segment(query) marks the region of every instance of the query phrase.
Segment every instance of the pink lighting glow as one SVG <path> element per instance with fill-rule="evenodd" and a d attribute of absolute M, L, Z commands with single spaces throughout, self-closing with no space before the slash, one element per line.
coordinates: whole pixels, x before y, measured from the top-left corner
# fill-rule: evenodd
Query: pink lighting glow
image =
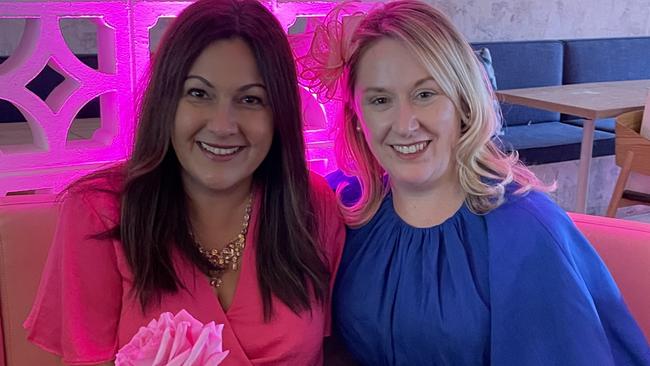
<path fill-rule="evenodd" d="M 23 36 L 16 50 L 0 67 L 0 98 L 14 104 L 26 118 L 33 137 L 33 144 L 0 145 L 0 196 L 14 191 L 35 190 L 58 192 L 71 180 L 109 162 L 123 160 L 128 156 L 135 129 L 134 116 L 134 103 L 140 80 L 148 65 L 150 52 L 150 29 L 154 27 L 160 18 L 175 16 L 191 2 L 145 1 L 139 0 L 89 2 L 85 1 L 0 2 L 0 18 L 25 19 L 26 24 Z M 336 169 L 333 153 L 331 123 L 338 107 L 335 103 L 319 104 L 315 97 L 303 88 L 302 95 L 308 158 L 311 169 L 321 174 L 326 174 Z M 97 26 L 98 70 L 92 69 L 81 62 L 70 50 L 61 32 L 60 20 L 70 18 L 85 18 L 93 21 Z M 264 4 L 274 12 L 287 31 L 299 17 L 323 17 L 336 3 L 330 2 L 283 2 L 271 1 Z M 96 97 L 100 99 L 101 111 L 100 126 L 89 139 L 68 140 L 69 130 L 81 108 Z M 47 65 L 66 78 L 43 101 L 26 87 Z M 305 50 L 297 50 L 299 55 Z"/>

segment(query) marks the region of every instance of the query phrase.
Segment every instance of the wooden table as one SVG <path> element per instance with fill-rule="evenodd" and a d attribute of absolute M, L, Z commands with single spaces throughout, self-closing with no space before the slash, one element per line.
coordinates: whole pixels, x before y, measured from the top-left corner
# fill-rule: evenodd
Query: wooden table
<path fill-rule="evenodd" d="M 631 81 L 621 81 L 575 84 L 556 86 L 505 90 L 496 91 L 497 96 L 500 101 L 572 115 L 584 118 L 583 133 L 579 166 L 576 201 L 576 211 L 585 213 L 589 181 L 589 173 L 593 150 L 594 120 L 615 117 L 625 112 L 643 108 L 647 96 L 650 89 L 650 80 L 633 80 Z"/>

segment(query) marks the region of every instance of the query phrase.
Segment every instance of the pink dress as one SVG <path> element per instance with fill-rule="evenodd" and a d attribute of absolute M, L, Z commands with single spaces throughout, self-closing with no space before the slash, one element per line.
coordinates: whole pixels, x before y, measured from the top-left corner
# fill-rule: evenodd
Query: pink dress
<path fill-rule="evenodd" d="M 254 231 L 248 232 L 239 281 L 230 308 L 225 312 L 204 274 L 196 267 L 179 256 L 175 256 L 175 265 L 179 277 L 187 288 L 174 294 L 164 295 L 160 304 L 155 303 L 143 314 L 138 301 L 131 296 L 133 278 L 120 243 L 116 241 L 88 239 L 88 235 L 101 232 L 115 224 L 119 216 L 118 202 L 111 195 L 96 193 L 88 194 L 72 193 L 67 196 L 62 205 L 59 224 L 32 310 L 24 325 L 28 332 L 28 339 L 43 348 L 62 357 L 65 363 L 75 365 L 100 363 L 113 360 L 118 350 L 129 341 L 141 326 L 145 326 L 163 312 L 176 313 L 183 308 L 203 323 L 213 321 L 223 324 L 223 349 L 231 351 L 221 365 L 321 365 L 323 361 L 322 347 L 323 337 L 329 335 L 330 321 L 330 305 L 319 306 L 315 300 L 311 311 L 296 315 L 277 298 L 273 298 L 274 316 L 270 322 L 264 323 L 262 302 L 258 287 L 256 265 L 256 240 Z M 332 192 L 320 176 L 312 175 L 311 182 L 313 198 L 319 225 L 319 240 L 327 257 L 332 277 L 331 286 L 341 256 L 345 230 Z M 256 227 L 260 202 L 256 195 L 250 227 Z"/>

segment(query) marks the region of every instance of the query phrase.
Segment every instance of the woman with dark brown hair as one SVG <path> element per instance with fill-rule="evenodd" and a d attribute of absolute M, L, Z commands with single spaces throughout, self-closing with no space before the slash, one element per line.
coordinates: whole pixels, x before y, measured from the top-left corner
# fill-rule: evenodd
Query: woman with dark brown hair
<path fill-rule="evenodd" d="M 344 230 L 333 195 L 321 178 L 310 176 L 305 163 L 300 107 L 294 63 L 284 30 L 270 12 L 255 0 L 200 0 L 184 10 L 167 32 L 154 59 L 140 109 L 138 130 L 133 154 L 127 162 L 84 178 L 70 187 L 64 196 L 59 225 L 32 312 L 25 324 L 31 341 L 63 358 L 65 364 L 111 364 L 117 351 L 141 328 L 164 312 L 177 312 L 184 309 L 201 322 L 223 323 L 223 348 L 230 352 L 223 365 L 279 364 L 322 365 L 322 340 L 329 331 L 329 297 L 333 275 L 341 254 Z"/>

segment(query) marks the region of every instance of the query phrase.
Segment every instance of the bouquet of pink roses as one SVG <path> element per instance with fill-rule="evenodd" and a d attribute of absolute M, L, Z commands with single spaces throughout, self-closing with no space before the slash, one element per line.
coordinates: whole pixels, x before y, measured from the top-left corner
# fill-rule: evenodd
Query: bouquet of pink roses
<path fill-rule="evenodd" d="M 154 319 L 145 327 L 141 327 L 137 333 L 128 344 L 121 348 L 116 356 L 115 366 L 207 366 L 218 365 L 227 356 L 229 351 L 222 351 L 222 334 L 223 324 L 215 325 L 214 321 L 205 325 L 193 317 L 186 310 L 182 310 L 175 315 L 168 312 L 162 313 L 158 319 Z"/>

